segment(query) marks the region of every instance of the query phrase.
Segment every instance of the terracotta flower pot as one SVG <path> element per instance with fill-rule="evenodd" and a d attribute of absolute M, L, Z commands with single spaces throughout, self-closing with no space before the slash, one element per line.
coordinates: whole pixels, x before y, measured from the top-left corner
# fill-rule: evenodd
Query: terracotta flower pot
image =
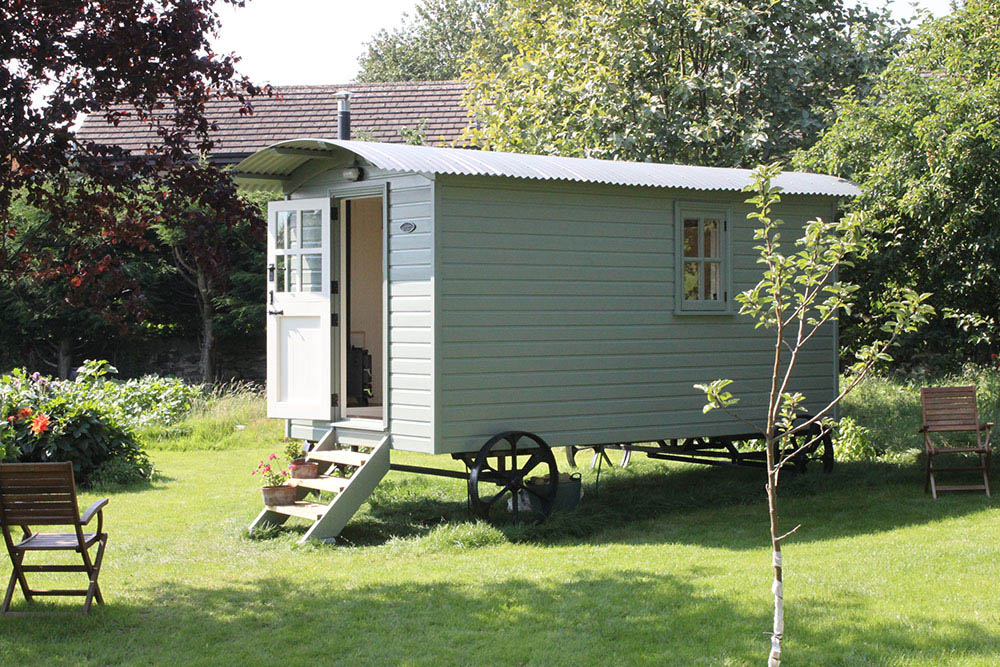
<path fill-rule="evenodd" d="M 265 486 L 261 488 L 264 504 L 269 506 L 282 505 L 290 505 L 294 503 L 296 499 L 296 488 L 291 486 Z"/>
<path fill-rule="evenodd" d="M 291 477 L 299 479 L 309 479 L 318 477 L 319 467 L 318 462 L 310 462 L 303 459 L 297 459 L 289 464 L 288 469 Z"/>

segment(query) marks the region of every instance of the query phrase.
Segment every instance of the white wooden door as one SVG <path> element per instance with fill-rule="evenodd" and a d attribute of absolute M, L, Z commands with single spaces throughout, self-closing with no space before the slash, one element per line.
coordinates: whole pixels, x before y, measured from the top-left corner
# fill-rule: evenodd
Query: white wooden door
<path fill-rule="evenodd" d="M 267 404 L 269 417 L 332 420 L 337 417 L 334 396 L 335 369 L 333 353 L 336 333 L 331 286 L 335 270 L 332 243 L 337 236 L 331 229 L 330 199 L 302 199 L 268 203 L 267 332 Z"/>

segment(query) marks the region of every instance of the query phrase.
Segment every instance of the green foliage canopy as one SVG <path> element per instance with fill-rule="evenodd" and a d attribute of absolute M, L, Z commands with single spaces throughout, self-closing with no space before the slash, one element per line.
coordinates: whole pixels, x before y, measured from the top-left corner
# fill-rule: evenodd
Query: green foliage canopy
<path fill-rule="evenodd" d="M 461 74 L 473 43 L 478 38 L 482 42 L 477 54 L 495 63 L 497 55 L 487 46 L 493 43 L 494 28 L 492 10 L 500 6 L 500 0 L 423 0 L 416 8 L 414 17 L 404 16 L 403 25 L 391 31 L 383 29 L 367 43 L 365 52 L 359 57 L 360 72 L 357 80 L 367 82 L 442 80 L 458 79 Z"/>
<path fill-rule="evenodd" d="M 879 305 L 877 296 L 885 285 L 908 286 L 918 291 L 931 291 L 939 315 L 929 331 L 908 339 L 904 356 L 926 362 L 943 354 L 960 358 L 978 357 L 981 362 L 1000 344 L 1000 160 L 1000 4 L 994 1 L 970 0 L 953 14 L 924 24 L 882 74 L 868 96 L 856 91 L 842 98 L 836 106 L 836 121 L 813 148 L 798 157 L 798 166 L 840 174 L 859 183 L 863 193 L 852 205 L 867 214 L 875 229 L 875 250 L 859 261 L 850 276 L 863 287 L 859 296 L 860 316 L 846 323 L 844 338 L 849 348 L 861 346 L 877 335 L 865 314 Z"/>
<path fill-rule="evenodd" d="M 850 84 L 863 83 L 867 74 L 880 70 L 905 28 L 883 11 L 846 7 L 843 0 L 626 0 L 511 0 L 495 10 L 496 38 L 475 40 L 467 76 L 471 82 L 466 100 L 482 127 L 472 130 L 472 139 L 484 147 L 520 152 L 744 167 L 781 157 L 797 147 L 809 145 L 825 126 L 825 113 Z M 493 57 L 502 53 L 499 67 Z"/>

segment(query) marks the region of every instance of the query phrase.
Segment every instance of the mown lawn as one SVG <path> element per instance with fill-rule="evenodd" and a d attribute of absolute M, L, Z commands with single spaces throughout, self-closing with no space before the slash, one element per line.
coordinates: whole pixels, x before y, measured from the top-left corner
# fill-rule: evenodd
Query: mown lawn
<path fill-rule="evenodd" d="M 345 532 L 342 546 L 295 545 L 304 524 L 259 541 L 245 536 L 245 528 L 260 506 L 250 469 L 281 439 L 279 425 L 260 419 L 259 406 L 247 401 L 210 410 L 151 439 L 151 453 L 161 473 L 150 487 L 84 495 L 83 504 L 102 494 L 112 497 L 106 515 L 111 538 L 101 583 L 108 603 L 85 618 L 71 613 L 79 599 L 32 605 L 59 613 L 0 619 L 0 664 L 303 664 L 763 664 L 770 625 L 769 554 L 761 472 L 747 469 L 712 469 L 636 459 L 627 470 L 603 471 L 598 494 L 593 473 L 586 472 L 582 506 L 541 526 L 500 529 L 468 521 L 462 481 L 392 473 Z M 982 495 L 948 495 L 935 502 L 925 496 L 918 464 L 841 463 L 833 474 L 788 475 L 782 484 L 785 522 L 804 526 L 786 548 L 787 664 L 994 665 L 1000 649 L 1000 506 Z M 396 453 L 396 461 L 449 466 L 449 458 Z M 869 387 L 865 400 L 846 409 L 862 422 L 878 393 Z M 890 422 L 871 420 L 879 437 L 905 438 Z M 911 394 L 887 392 L 904 412 L 916 408 Z M 39 586 L 72 581 L 71 575 L 34 575 Z"/>

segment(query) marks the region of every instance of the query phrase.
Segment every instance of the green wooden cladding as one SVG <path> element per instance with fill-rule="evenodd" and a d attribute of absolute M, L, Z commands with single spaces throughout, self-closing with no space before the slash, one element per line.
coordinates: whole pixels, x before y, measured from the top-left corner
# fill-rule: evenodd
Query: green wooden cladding
<path fill-rule="evenodd" d="M 498 431 L 523 430 L 537 433 L 553 446 L 624 442 L 743 433 L 749 429 L 720 411 L 702 414 L 703 395 L 692 385 L 724 377 L 733 379 L 742 417 L 759 422 L 766 396 L 773 351 L 772 335 L 738 313 L 738 304 L 723 313 L 681 313 L 677 307 L 677 212 L 701 205 L 728 210 L 726 291 L 729 299 L 760 279 L 744 193 L 691 191 L 437 174 L 434 178 L 373 170 L 368 179 L 389 181 L 389 358 L 388 362 L 389 430 L 394 448 L 435 453 L 474 451 Z M 802 357 L 794 388 L 805 393 L 813 410 L 836 390 L 836 326 L 829 326 Z M 790 243 L 805 220 L 833 215 L 836 200 L 828 196 L 787 196 L 775 212 L 788 223 L 783 237 Z M 337 193 L 339 171 L 332 170 L 308 183 L 293 197 Z M 320 423 L 296 423 L 293 436 L 324 427 Z M 416 226 L 409 234 L 400 228 L 406 222 Z"/>

